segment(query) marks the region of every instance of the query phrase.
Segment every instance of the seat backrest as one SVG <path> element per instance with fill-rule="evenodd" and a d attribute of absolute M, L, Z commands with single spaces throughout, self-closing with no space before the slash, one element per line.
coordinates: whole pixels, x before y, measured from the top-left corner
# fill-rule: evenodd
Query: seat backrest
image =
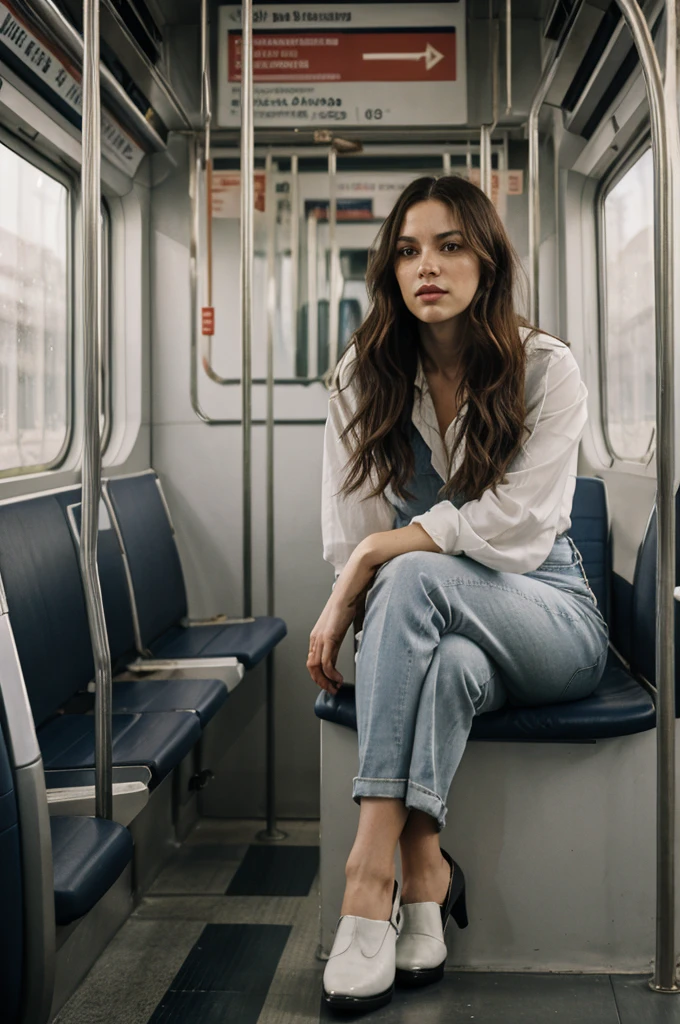
<path fill-rule="evenodd" d="M 35 723 L 37 727 L 58 710 L 72 695 L 86 687 L 94 673 L 87 617 L 77 557 L 69 529 L 58 500 L 53 494 L 0 505 L 0 575 L 5 588 L 12 627 Z"/>
<path fill-rule="evenodd" d="M 650 517 L 638 555 L 634 577 L 632 603 L 632 630 L 631 665 L 637 673 L 656 686 L 656 566 L 657 544 L 657 516 L 655 507 Z M 675 611 L 675 633 L 676 661 L 675 681 L 676 709 L 680 708 L 680 656 L 680 615 L 676 602 Z M 676 539 L 675 559 L 675 586 L 680 579 L 680 539 Z M 680 492 L 676 496 L 675 506 L 676 524 L 680 513 Z"/>
<path fill-rule="evenodd" d="M 172 526 L 160 490 L 157 475 L 153 471 L 131 477 L 112 478 L 105 483 L 121 534 L 131 575 L 142 643 L 146 648 L 187 615 L 187 600 L 181 564 Z"/>
<path fill-rule="evenodd" d="M 2 716 L 0 716 L 0 905 L 2 912 L 0 923 L 0 987 L 3 1023 L 15 1024 L 19 1021 L 22 984 L 24 936 L 23 931 L 23 882 L 19 824 L 13 777 L 2 725 Z"/>
<path fill-rule="evenodd" d="M 603 480 L 587 477 L 577 477 L 571 515 L 572 524 L 568 532 L 581 554 L 586 575 L 597 600 L 602 616 L 609 622 L 611 563 L 610 535 L 605 484 Z"/>
<path fill-rule="evenodd" d="M 103 500 L 100 505 L 97 553 L 98 567 L 111 659 L 114 670 L 127 664 L 135 654 L 135 632 L 129 591 L 121 549 L 106 506 Z M 82 495 L 80 486 L 55 494 L 67 519 L 78 558 L 82 513 Z"/>

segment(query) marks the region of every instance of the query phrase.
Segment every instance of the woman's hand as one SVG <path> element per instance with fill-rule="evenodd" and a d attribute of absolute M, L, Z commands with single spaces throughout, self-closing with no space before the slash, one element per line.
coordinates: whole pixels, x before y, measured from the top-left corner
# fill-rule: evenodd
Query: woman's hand
<path fill-rule="evenodd" d="M 338 578 L 333 591 L 311 633 L 307 667 L 312 678 L 319 687 L 334 695 L 344 679 L 335 667 L 337 656 L 348 629 L 357 617 L 361 618 L 366 595 L 375 575 L 377 568 L 369 554 L 366 545 L 360 545 L 354 552 Z"/>

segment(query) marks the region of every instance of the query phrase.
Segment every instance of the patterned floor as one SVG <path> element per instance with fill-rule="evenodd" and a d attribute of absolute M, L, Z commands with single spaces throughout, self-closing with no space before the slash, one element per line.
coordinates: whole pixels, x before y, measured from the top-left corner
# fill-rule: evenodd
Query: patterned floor
<path fill-rule="evenodd" d="M 57 1018 L 59 1024 L 313 1024 L 332 1019 L 320 999 L 323 964 L 315 958 L 318 941 L 318 822 L 284 822 L 289 837 L 279 845 L 260 844 L 254 838 L 260 822 L 205 820 L 199 823 Z M 647 989 L 646 979 L 625 976 L 461 973 L 450 971 L 442 983 L 419 992 L 397 991 L 391 1005 L 370 1015 L 371 1024 L 447 1024 L 451 1022 L 487 1024 L 680 1024 L 680 996 L 656 996 Z"/>

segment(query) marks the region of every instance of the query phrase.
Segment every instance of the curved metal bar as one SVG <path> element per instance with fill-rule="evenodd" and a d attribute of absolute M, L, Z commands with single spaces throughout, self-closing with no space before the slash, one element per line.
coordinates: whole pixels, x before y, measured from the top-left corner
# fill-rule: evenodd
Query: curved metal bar
<path fill-rule="evenodd" d="M 84 393 L 85 411 L 82 480 L 82 519 L 80 543 L 80 561 L 95 667 L 95 807 L 97 816 L 110 819 L 112 815 L 112 678 L 110 656 L 97 564 L 98 517 L 101 492 L 101 450 L 99 412 L 100 341 L 101 327 L 101 223 L 100 154 L 99 5 L 97 0 L 83 0 L 84 24 L 82 162 L 81 176 L 82 188 L 83 328 L 84 350 Z"/>
<path fill-rule="evenodd" d="M 643 13 L 635 0 L 616 0 L 633 38 L 644 79 L 649 107 L 654 173 L 655 300 L 657 376 L 656 380 L 657 486 L 656 641 L 657 703 L 657 915 L 655 973 L 649 985 L 658 992 L 678 992 L 675 960 L 675 884 L 674 863 L 675 841 L 675 698 L 674 628 L 675 542 L 674 478 L 675 472 L 673 252 L 670 233 L 672 229 L 672 165 L 668 139 L 663 81 L 651 34 Z"/>
<path fill-rule="evenodd" d="M 254 132 L 253 109 L 253 0 L 244 0 L 242 7 L 241 88 L 241 334 L 242 360 L 243 486 L 243 614 L 245 618 L 252 616 L 252 468 L 251 464 L 252 376 L 252 290 L 254 247 Z"/>
<path fill-rule="evenodd" d="M 532 101 L 527 122 L 528 146 L 528 192 L 529 280 L 529 319 L 536 326 L 539 321 L 539 269 L 540 223 L 539 162 L 539 144 L 538 121 L 540 111 L 557 71 L 560 59 L 583 4 L 583 0 L 577 0 L 570 13 L 562 34 L 546 60 L 540 80 Z"/>
<path fill-rule="evenodd" d="M 198 391 L 198 360 L 199 356 L 198 333 L 198 272 L 199 217 L 198 184 L 200 178 L 201 164 L 196 135 L 189 136 L 189 192 L 191 208 L 189 259 L 190 293 L 190 397 L 192 408 L 199 420 L 209 426 L 241 425 L 243 420 L 235 418 L 217 418 L 209 416 L 201 406 Z M 308 386 L 313 383 L 326 383 L 324 378 L 307 379 L 299 378 L 274 379 L 275 384 Z M 292 420 L 275 420 L 275 425 L 309 425 L 325 423 L 325 419 L 306 419 Z M 228 379 L 222 377 L 219 382 L 230 385 L 241 385 L 241 378 Z M 266 379 L 256 378 L 252 383 L 261 385 L 267 383 Z M 266 420 L 252 420 L 252 425 L 266 425 Z"/>
<path fill-rule="evenodd" d="M 166 145 L 139 108 L 135 105 L 117 80 L 104 64 L 100 64 L 101 87 L 111 104 L 111 111 L 120 115 L 125 119 L 141 141 L 145 142 L 152 151 L 160 152 L 166 150 Z M 63 16 L 52 0 L 32 0 L 30 7 L 32 12 L 72 59 L 81 67 L 84 59 L 84 43 L 77 31 Z"/>

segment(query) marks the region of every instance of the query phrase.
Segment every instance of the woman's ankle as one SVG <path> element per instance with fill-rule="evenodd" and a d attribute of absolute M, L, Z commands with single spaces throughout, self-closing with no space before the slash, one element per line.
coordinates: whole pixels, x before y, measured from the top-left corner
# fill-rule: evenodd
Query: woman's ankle
<path fill-rule="evenodd" d="M 442 855 L 436 862 L 429 861 L 425 864 L 419 863 L 405 863 L 402 859 L 402 903 L 431 902 L 441 903 L 445 900 L 451 875 L 449 865 Z"/>
<path fill-rule="evenodd" d="M 347 882 L 340 915 L 351 914 L 357 918 L 369 918 L 373 921 L 388 921 L 392 910 L 392 900 L 394 892 L 394 875 L 390 878 L 372 878 L 365 873 L 362 878 L 350 871 L 347 875 Z"/>

